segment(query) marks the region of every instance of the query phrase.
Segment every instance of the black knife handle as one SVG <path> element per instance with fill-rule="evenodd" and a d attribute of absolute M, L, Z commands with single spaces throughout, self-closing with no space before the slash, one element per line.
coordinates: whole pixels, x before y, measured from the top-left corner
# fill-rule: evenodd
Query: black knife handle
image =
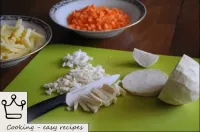
<path fill-rule="evenodd" d="M 66 98 L 66 94 L 62 94 L 62 95 L 57 96 L 46 100 L 32 106 L 27 109 L 27 122 L 29 122 L 38 117 L 44 114 L 57 107 L 61 105 L 66 104 L 65 102 Z"/>

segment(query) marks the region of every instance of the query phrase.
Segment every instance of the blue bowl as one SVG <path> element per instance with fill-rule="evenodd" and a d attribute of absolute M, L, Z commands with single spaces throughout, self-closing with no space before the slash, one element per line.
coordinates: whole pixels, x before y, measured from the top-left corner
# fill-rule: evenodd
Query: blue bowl
<path fill-rule="evenodd" d="M 90 38 L 109 38 L 115 36 L 119 34 L 126 29 L 135 25 L 144 19 L 145 16 L 147 11 L 146 8 L 140 1 L 136 0 L 64 0 L 54 5 L 50 10 L 49 14 L 52 20 L 59 25 L 65 28 L 72 30 L 81 35 Z M 67 18 L 73 11 L 81 9 L 89 5 L 93 5 L 92 4 L 96 6 L 114 7 L 122 10 L 128 14 L 131 19 L 131 24 L 128 25 L 124 27 L 117 29 L 105 31 L 91 31 L 79 30 L 70 28 L 68 24 L 67 23 Z"/>

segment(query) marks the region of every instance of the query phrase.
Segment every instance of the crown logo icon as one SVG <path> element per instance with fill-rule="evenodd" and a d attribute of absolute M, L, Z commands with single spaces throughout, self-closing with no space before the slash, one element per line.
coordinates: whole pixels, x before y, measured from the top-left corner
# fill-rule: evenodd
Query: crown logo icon
<path fill-rule="evenodd" d="M 5 117 L 8 119 L 20 119 L 22 118 L 22 114 L 21 113 L 23 109 L 25 104 L 26 104 L 26 101 L 24 100 L 21 101 L 21 104 L 18 104 L 16 101 L 17 96 L 14 94 L 12 94 L 11 97 L 12 100 L 10 104 L 9 103 L 8 105 L 6 100 L 2 100 L 2 102 L 1 102 L 4 107 L 5 111 Z"/>

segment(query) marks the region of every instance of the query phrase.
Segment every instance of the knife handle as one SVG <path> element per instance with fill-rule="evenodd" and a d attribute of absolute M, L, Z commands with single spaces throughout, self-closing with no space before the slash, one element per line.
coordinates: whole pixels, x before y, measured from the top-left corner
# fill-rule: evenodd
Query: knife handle
<path fill-rule="evenodd" d="M 66 94 L 62 94 L 62 95 L 57 96 L 46 100 L 32 106 L 27 109 L 27 122 L 29 122 L 38 117 L 44 114 L 57 107 L 61 105 L 67 104 L 65 102 L 66 98 Z"/>

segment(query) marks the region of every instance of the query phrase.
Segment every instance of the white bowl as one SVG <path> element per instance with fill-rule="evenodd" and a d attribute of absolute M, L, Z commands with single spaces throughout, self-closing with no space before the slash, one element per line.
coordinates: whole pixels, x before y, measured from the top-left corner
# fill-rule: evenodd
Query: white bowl
<path fill-rule="evenodd" d="M 115 36 L 119 34 L 127 28 L 137 24 L 138 23 L 143 20 L 146 15 L 146 7 L 140 2 L 136 0 L 63 0 L 53 6 L 50 10 L 49 14 L 52 20 L 59 25 L 71 30 L 72 30 L 81 35 L 90 38 L 109 38 Z M 120 9 L 127 13 L 131 19 L 131 24 L 121 28 L 113 30 L 105 31 L 90 31 L 78 30 L 70 28 L 67 23 L 67 18 L 73 11 L 78 10 L 92 4 L 98 6 L 115 7 Z"/>
<path fill-rule="evenodd" d="M 30 53 L 18 58 L 6 60 L 0 60 L 0 66 L 1 68 L 5 68 L 13 66 L 21 62 L 27 58 L 31 55 L 39 51 L 45 47 L 49 42 L 51 39 L 52 35 L 52 31 L 49 25 L 43 21 L 39 19 L 27 16 L 11 15 L 1 15 L 0 17 L 1 25 L 7 23 L 5 24 L 14 26 L 15 25 L 17 20 L 20 19 L 24 20 L 23 21 L 23 24 L 25 28 L 29 28 L 37 30 L 35 31 L 45 36 L 45 42 Z"/>

